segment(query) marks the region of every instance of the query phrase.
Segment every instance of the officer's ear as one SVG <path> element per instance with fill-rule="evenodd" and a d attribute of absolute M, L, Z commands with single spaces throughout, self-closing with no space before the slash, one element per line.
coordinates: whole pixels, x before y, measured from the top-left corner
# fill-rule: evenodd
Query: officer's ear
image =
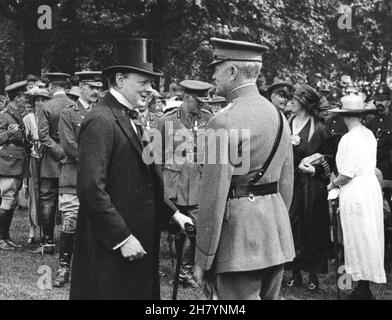
<path fill-rule="evenodd" d="M 229 68 L 229 76 L 231 81 L 236 80 L 239 74 L 239 70 L 236 65 L 231 65 Z"/>

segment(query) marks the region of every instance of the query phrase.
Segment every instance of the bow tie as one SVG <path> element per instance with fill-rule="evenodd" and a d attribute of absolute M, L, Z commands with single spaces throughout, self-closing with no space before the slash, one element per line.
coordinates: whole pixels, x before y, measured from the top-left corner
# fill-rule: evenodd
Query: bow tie
<path fill-rule="evenodd" d="M 131 119 L 133 120 L 138 119 L 139 115 L 138 111 L 134 110 L 136 109 L 131 109 L 127 108 L 125 110 L 127 114 L 130 118 Z"/>

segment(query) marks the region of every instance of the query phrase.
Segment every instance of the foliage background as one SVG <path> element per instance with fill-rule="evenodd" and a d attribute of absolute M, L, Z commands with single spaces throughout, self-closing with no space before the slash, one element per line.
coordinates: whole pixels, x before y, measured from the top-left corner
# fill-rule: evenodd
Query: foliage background
<path fill-rule="evenodd" d="M 211 58 L 212 49 L 208 40 L 212 36 L 266 44 L 271 49 L 265 54 L 263 72 L 264 78 L 260 79 L 260 85 L 270 84 L 274 79 L 290 77 L 295 81 L 314 82 L 313 74 L 320 72 L 331 80 L 345 73 L 355 78 L 372 81 L 380 76 L 386 80 L 392 43 L 392 0 L 280 0 L 119 0 L 115 1 L 99 0 L 1 0 L 0 5 L 0 90 L 11 81 L 21 80 L 28 72 L 39 75 L 48 70 L 72 73 L 81 69 L 100 69 L 110 64 L 113 39 L 123 37 L 149 37 L 155 40 L 155 65 L 166 73 L 165 90 L 173 79 L 195 78 L 209 80 L 212 72 L 206 67 Z M 37 26 L 38 15 L 37 8 L 43 4 L 50 5 L 53 13 L 53 29 L 40 31 Z M 353 12 L 352 30 L 341 30 L 338 26 L 338 20 L 344 12 Z"/>

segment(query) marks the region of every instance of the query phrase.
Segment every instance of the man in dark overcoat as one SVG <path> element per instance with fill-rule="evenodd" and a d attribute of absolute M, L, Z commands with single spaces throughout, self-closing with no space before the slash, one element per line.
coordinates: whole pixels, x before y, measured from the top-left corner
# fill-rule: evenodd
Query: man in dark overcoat
<path fill-rule="evenodd" d="M 191 219 L 181 214 L 174 205 L 164 199 L 160 168 L 144 156 L 143 150 L 151 151 L 148 138 L 143 137 L 143 128 L 138 117 L 137 106 L 143 105 L 151 89 L 151 77 L 161 73 L 154 72 L 152 61 L 152 41 L 147 39 L 127 39 L 115 41 L 115 53 L 116 65 L 106 68 L 102 75 L 108 79 L 110 89 L 87 116 L 82 125 L 79 138 L 79 164 L 77 181 L 80 206 L 75 237 L 74 257 L 72 267 L 70 299 L 160 299 L 159 262 L 160 232 L 162 224 L 172 219 L 183 228 L 186 222 L 191 223 Z"/>

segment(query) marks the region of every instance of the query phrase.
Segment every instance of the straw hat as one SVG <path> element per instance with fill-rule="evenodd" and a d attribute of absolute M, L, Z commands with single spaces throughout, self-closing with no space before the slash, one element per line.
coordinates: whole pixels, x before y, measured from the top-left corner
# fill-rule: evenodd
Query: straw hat
<path fill-rule="evenodd" d="M 367 112 L 372 111 L 370 110 L 365 108 L 365 105 L 363 100 L 360 96 L 356 95 L 347 95 L 349 96 L 344 96 L 341 100 L 341 107 L 335 108 L 327 111 L 342 114 L 355 114 Z"/>

